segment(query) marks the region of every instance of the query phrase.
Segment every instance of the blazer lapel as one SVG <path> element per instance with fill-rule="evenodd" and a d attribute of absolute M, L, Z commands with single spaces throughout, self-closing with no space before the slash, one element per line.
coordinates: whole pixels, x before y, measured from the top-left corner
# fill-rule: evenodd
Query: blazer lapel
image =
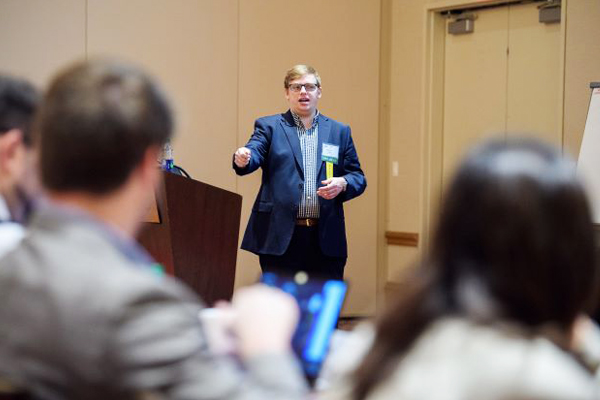
<path fill-rule="evenodd" d="M 304 168 L 302 154 L 299 140 L 296 127 L 293 121 L 293 118 L 290 111 L 289 111 L 282 115 L 282 119 L 281 124 L 291 148 L 295 159 L 301 173 L 301 178 L 304 179 Z"/>
<path fill-rule="evenodd" d="M 318 137 L 317 160 L 318 169 L 317 172 L 317 180 L 320 175 L 321 170 L 324 163 L 322 160 L 322 155 L 323 143 L 329 143 L 330 128 L 331 128 L 330 122 L 327 117 L 324 117 L 321 113 L 318 118 L 319 119 L 318 124 Z"/>

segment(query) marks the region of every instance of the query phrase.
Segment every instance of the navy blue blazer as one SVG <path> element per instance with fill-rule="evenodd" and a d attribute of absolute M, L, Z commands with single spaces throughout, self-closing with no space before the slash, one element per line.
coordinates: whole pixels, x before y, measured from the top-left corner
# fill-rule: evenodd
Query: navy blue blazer
<path fill-rule="evenodd" d="M 238 168 L 233 162 L 233 167 L 238 175 L 248 174 L 262 167 L 262 180 L 243 239 L 241 248 L 259 254 L 282 255 L 287 249 L 294 231 L 299 204 L 303 191 L 304 178 L 303 161 L 300 144 L 292 114 L 289 110 L 285 113 L 260 118 L 255 121 L 254 132 L 245 146 L 251 150 L 251 160 L 245 168 Z M 346 190 L 340 193 L 336 198 L 329 200 L 319 197 L 320 207 L 319 231 L 320 245 L 324 254 L 336 257 L 347 257 L 347 247 L 343 203 L 363 193 L 366 187 L 366 180 L 360 165 L 355 147 L 352 139 L 350 127 L 320 114 L 318 120 L 317 187 L 323 186 L 320 182 L 326 179 L 325 161 L 321 161 L 323 142 L 339 146 L 338 164 L 334 166 L 334 177 L 345 177 L 348 183 Z"/>

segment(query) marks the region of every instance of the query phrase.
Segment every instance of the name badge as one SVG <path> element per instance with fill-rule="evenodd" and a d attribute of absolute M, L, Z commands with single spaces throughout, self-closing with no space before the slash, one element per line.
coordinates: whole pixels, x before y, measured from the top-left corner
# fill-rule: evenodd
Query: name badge
<path fill-rule="evenodd" d="M 339 147 L 340 146 L 332 144 L 328 143 L 323 143 L 322 152 L 322 161 L 330 162 L 338 165 Z"/>

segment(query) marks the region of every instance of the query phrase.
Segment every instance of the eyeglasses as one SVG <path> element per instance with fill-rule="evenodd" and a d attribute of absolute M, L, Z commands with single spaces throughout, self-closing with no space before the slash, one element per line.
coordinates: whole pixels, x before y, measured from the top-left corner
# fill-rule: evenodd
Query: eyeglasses
<path fill-rule="evenodd" d="M 319 86 L 315 84 L 309 83 L 305 83 L 307 84 L 290 84 L 288 87 L 291 91 L 296 92 L 300 92 L 303 86 L 307 92 L 314 92 Z"/>

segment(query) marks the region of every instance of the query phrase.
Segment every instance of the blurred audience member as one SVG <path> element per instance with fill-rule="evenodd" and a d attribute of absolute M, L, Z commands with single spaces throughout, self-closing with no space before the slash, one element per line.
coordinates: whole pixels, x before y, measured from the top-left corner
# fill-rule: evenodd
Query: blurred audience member
<path fill-rule="evenodd" d="M 422 266 L 416 270 L 408 288 L 380 319 L 375 327 L 364 326 L 357 330 L 347 346 L 334 356 L 328 369 L 345 376 L 322 396 L 327 399 L 381 400 L 394 399 L 412 400 L 467 399 L 480 400 L 521 399 L 558 399 L 569 400 L 598 398 L 599 391 L 590 372 L 573 353 L 575 323 L 591 307 L 598 285 L 591 217 L 585 192 L 575 176 L 574 163 L 563 158 L 559 150 L 532 140 L 490 141 L 478 147 L 464 160 L 446 193 L 433 242 Z"/>
<path fill-rule="evenodd" d="M 21 79 L 6 75 L 0 75 L 0 257 L 11 249 L 22 239 L 24 232 L 22 225 L 28 215 L 31 202 L 32 180 L 33 172 L 31 144 L 31 125 L 39 99 L 38 92 L 31 84 Z"/>
<path fill-rule="evenodd" d="M 163 145 L 172 135 L 172 118 L 167 101 L 154 82 L 142 71 L 129 65 L 105 61 L 78 63 L 57 76 L 48 89 L 36 121 L 36 131 L 39 135 L 41 178 L 49 201 L 39 205 L 31 219 L 28 235 L 0 264 L 0 375 L 40 399 L 130 399 L 146 395 L 152 398 L 185 399 L 293 399 L 304 396 L 305 386 L 300 369 L 291 352 L 290 341 L 298 313 L 294 300 L 285 294 L 266 287 L 254 287 L 241 291 L 233 309 L 233 329 L 259 321 L 263 334 L 258 336 L 250 329 L 235 329 L 240 352 L 233 357 L 217 356 L 208 350 L 205 334 L 198 317 L 201 306 L 195 296 L 175 279 L 155 274 L 150 257 L 132 240 L 153 199 L 160 175 L 156 162 Z M 266 312 L 262 308 L 265 302 L 275 306 Z"/>

